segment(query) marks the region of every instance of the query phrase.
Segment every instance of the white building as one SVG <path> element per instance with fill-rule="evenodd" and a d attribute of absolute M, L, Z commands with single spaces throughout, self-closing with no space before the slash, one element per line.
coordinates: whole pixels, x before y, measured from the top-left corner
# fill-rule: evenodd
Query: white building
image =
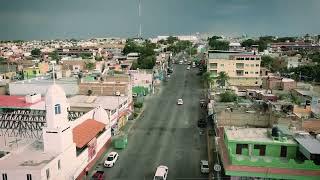
<path fill-rule="evenodd" d="M 39 130 L 42 131 L 42 137 L 38 138 L 19 136 L 22 131 L 17 129 L 11 129 L 12 132 L 21 131 L 14 136 L 3 136 L 0 140 L 0 172 L 2 179 L 7 180 L 69 180 L 78 178 L 85 175 L 85 170 L 90 169 L 100 156 L 107 148 L 110 143 L 111 132 L 109 123 L 107 119 L 107 112 L 100 107 L 94 109 L 73 121 L 69 121 L 68 116 L 69 105 L 65 93 L 61 87 L 54 84 L 48 88 L 45 99 L 46 109 L 44 117 L 37 117 L 44 119 L 46 125 Z M 0 121 L 10 121 L 4 118 L 4 116 L 0 116 Z M 33 132 L 35 130 L 29 129 L 25 129 L 25 131 Z M 36 116 L 35 114 L 30 114 L 25 117 Z M 38 118 L 36 122 L 33 118 L 33 123 L 40 122 Z M 7 129 L 0 129 L 2 134 Z M 23 118 L 23 121 L 27 121 L 28 119 Z"/>

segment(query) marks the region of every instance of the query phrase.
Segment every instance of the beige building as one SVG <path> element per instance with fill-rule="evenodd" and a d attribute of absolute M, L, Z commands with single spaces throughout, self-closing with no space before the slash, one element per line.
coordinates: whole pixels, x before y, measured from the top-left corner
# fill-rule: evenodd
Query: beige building
<path fill-rule="evenodd" d="M 250 87 L 255 86 L 259 86 L 262 84 L 260 74 L 261 56 L 250 53 L 239 52 L 233 51 L 209 51 L 208 54 L 207 72 L 211 72 L 212 76 L 218 77 L 219 72 L 226 72 L 230 78 L 227 82 L 232 86 L 245 86 Z"/>

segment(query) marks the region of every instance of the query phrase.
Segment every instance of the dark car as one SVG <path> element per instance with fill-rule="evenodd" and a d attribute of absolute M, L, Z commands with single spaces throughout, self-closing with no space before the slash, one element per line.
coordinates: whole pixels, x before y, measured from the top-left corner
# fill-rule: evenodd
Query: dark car
<path fill-rule="evenodd" d="M 95 180 L 105 180 L 104 175 L 104 171 L 97 171 L 93 174 L 92 179 Z"/>
<path fill-rule="evenodd" d="M 198 122 L 198 127 L 201 128 L 206 128 L 207 124 L 207 123 L 204 119 L 200 119 Z"/>

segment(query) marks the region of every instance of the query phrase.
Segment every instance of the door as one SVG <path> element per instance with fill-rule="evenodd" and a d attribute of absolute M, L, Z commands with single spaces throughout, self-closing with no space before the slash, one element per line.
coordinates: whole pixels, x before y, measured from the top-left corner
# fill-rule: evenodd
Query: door
<path fill-rule="evenodd" d="M 287 146 L 281 146 L 280 158 L 281 157 L 287 157 Z"/>

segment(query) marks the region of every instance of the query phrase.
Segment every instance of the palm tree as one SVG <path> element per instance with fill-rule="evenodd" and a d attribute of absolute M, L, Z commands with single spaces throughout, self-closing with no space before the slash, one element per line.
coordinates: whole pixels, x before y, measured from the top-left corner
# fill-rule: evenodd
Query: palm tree
<path fill-rule="evenodd" d="M 207 72 L 202 75 L 203 80 L 210 89 L 212 89 L 210 88 L 214 85 L 215 81 L 215 78 L 212 76 L 211 75 L 209 72 Z"/>
<path fill-rule="evenodd" d="M 229 79 L 229 77 L 227 73 L 223 71 L 218 73 L 217 82 L 221 87 L 225 87 L 227 82 Z"/>

